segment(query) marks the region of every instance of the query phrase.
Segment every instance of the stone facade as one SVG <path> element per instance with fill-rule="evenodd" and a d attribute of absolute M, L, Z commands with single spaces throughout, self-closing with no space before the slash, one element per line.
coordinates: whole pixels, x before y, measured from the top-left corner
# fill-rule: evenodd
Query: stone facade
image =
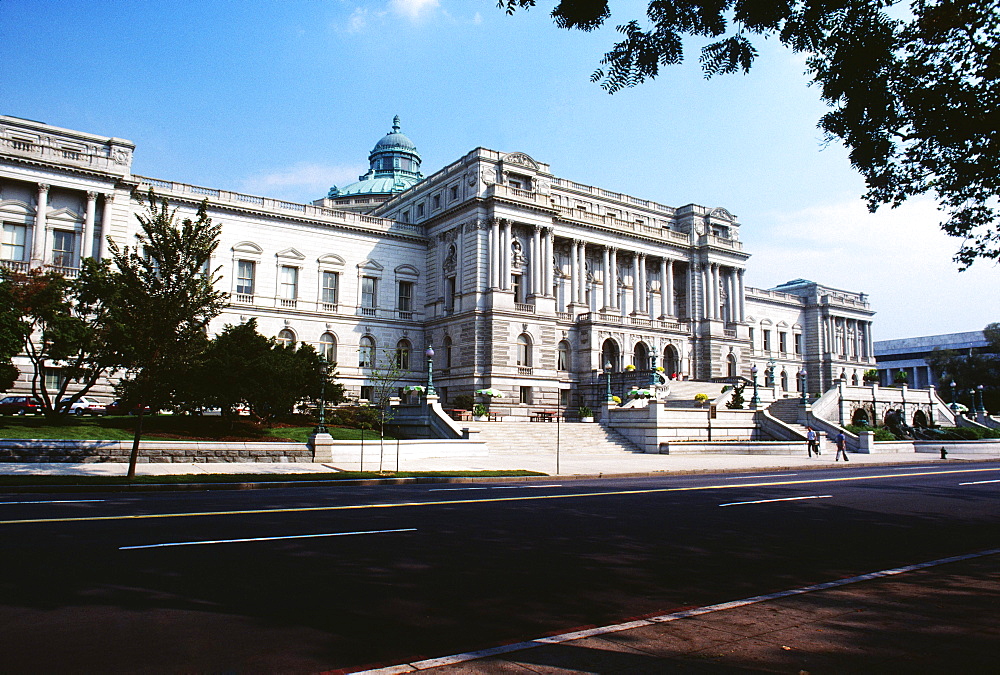
<path fill-rule="evenodd" d="M 1 265 L 17 269 L 47 264 L 74 275 L 81 257 L 106 255 L 105 236 L 123 245 L 134 244 L 141 205 L 135 195 L 152 189 L 188 217 L 207 198 L 209 215 L 223 227 L 215 264 L 232 302 L 210 330 L 256 317 L 262 333 L 313 344 L 338 363 L 339 376 L 353 396 L 364 396 L 372 353 L 402 353 L 408 368 L 400 386 L 426 381 L 425 348 L 434 345 L 434 382 L 446 405 L 458 395 L 485 388 L 499 389 L 510 408 L 574 406 L 589 402 L 582 393 L 608 363 L 613 370 L 664 368 L 668 375 L 692 379 L 747 377 L 755 364 L 788 391 L 797 391 L 803 366 L 809 391 L 824 391 L 837 377 L 857 378 L 872 365 L 871 312 L 866 296 L 799 280 L 768 291 L 745 287 L 744 276 L 750 256 L 739 239 L 740 223 L 729 210 L 695 205 L 672 207 L 556 177 L 547 165 L 522 152 L 504 153 L 481 147 L 402 190 L 376 194 L 366 180 L 307 205 L 131 174 L 132 143 L 0 115 L 0 216 L 4 227 Z M 406 170 L 419 174 L 419 156 L 394 121 L 393 131 L 371 151 L 373 182 L 385 157 L 417 158 Z"/>

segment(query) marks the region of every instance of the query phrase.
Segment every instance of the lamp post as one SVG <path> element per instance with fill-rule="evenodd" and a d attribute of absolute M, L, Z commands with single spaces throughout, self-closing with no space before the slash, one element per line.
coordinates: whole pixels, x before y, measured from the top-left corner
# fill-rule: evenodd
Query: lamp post
<path fill-rule="evenodd" d="M 751 409 L 757 409 L 760 405 L 760 401 L 758 389 L 758 383 L 757 379 L 758 369 L 757 364 L 753 364 L 750 370 L 752 376 L 753 388 L 753 395 L 751 401 Z"/>
<path fill-rule="evenodd" d="M 986 412 L 984 396 L 984 385 L 981 384 L 976 387 L 979 395 L 979 402 L 977 407 L 976 412 L 981 414 L 985 414 Z"/>
<path fill-rule="evenodd" d="M 427 358 L 428 367 L 427 386 L 427 396 L 437 396 L 433 383 L 433 362 L 434 350 L 430 344 L 424 353 Z"/>
<path fill-rule="evenodd" d="M 320 365 L 319 370 L 321 378 L 320 405 L 318 423 L 314 430 L 314 434 L 326 434 L 328 431 L 325 425 L 325 388 L 328 372 L 328 365 L 323 353 L 319 357 Z"/>
<path fill-rule="evenodd" d="M 804 406 L 807 402 L 807 389 L 806 385 L 807 377 L 807 372 L 804 366 L 798 371 L 798 375 L 800 379 L 801 402 Z"/>
<path fill-rule="evenodd" d="M 949 384 L 951 391 L 951 396 L 952 400 L 951 407 L 953 414 L 958 415 L 958 407 L 956 399 L 957 393 L 956 382 L 952 379 Z"/>
<path fill-rule="evenodd" d="M 613 397 L 612 395 L 610 377 L 611 377 L 612 367 L 610 360 L 605 363 L 604 367 L 604 371 L 606 378 L 606 402 L 613 402 Z"/>

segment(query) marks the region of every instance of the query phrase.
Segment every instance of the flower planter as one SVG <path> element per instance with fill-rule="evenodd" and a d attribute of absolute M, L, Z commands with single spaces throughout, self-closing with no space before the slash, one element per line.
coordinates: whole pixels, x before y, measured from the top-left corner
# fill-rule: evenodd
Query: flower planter
<path fill-rule="evenodd" d="M 592 417 L 582 417 L 581 416 L 580 421 L 584 423 L 593 423 L 595 420 L 595 418 L 591 416 Z"/>

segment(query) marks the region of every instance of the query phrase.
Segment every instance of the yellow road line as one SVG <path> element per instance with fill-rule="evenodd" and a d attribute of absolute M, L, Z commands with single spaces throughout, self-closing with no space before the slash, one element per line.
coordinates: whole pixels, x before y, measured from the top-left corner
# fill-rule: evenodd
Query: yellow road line
<path fill-rule="evenodd" d="M 915 473 L 889 474 L 865 476 L 851 476 L 816 479 L 806 479 L 752 483 L 641 489 L 580 493 L 500 497 L 437 501 L 407 502 L 326 506 L 177 513 L 27 519 L 0 521 L 0 525 L 43 523 L 83 522 L 219 516 L 332 511 L 340 511 L 410 507 L 439 506 L 577 498 L 619 496 L 689 491 L 826 483 L 881 479 L 887 479 L 917 476 L 999 471 L 998 468 L 985 468 L 931 471 Z"/>

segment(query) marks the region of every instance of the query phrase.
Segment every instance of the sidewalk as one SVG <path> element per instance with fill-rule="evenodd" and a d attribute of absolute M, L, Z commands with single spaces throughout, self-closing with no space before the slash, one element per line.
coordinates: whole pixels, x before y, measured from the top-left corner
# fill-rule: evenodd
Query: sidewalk
<path fill-rule="evenodd" d="M 818 673 L 995 673 L 1000 644 L 1000 553 L 987 555 L 868 580 L 846 580 L 842 586 L 724 608 L 692 611 L 693 617 L 671 615 L 633 622 L 642 625 L 620 629 L 616 626 L 581 631 L 585 636 L 562 635 L 498 649 L 492 656 L 489 650 L 366 671 L 372 675 L 391 675 L 410 672 L 449 673 L 546 673 L 550 675 L 585 673 L 724 673 L 749 672 Z"/>
<path fill-rule="evenodd" d="M 965 462 L 1000 461 L 1000 455 L 968 454 L 950 454 L 944 462 L 937 454 L 919 453 L 852 455 L 850 463 L 834 462 L 832 452 L 809 458 L 803 449 L 802 455 L 663 455 L 622 453 L 610 454 L 589 454 L 578 451 L 561 453 L 557 461 L 555 454 L 535 455 L 492 453 L 486 457 L 466 457 L 403 459 L 398 468 L 402 471 L 458 471 L 529 470 L 556 476 L 648 475 L 678 473 L 765 471 L 873 465 L 954 466 Z M 318 475 L 359 470 L 362 466 L 360 461 L 334 464 L 298 463 L 139 463 L 136 469 L 139 475 L 211 474 L 233 473 L 271 475 L 294 473 L 314 473 Z M 89 475 L 122 476 L 128 471 L 125 463 L 0 463 L 0 475 Z M 363 467 L 367 471 L 378 471 L 378 448 L 373 446 L 366 454 Z M 387 452 L 383 462 L 384 471 L 397 470 L 395 455 Z"/>

